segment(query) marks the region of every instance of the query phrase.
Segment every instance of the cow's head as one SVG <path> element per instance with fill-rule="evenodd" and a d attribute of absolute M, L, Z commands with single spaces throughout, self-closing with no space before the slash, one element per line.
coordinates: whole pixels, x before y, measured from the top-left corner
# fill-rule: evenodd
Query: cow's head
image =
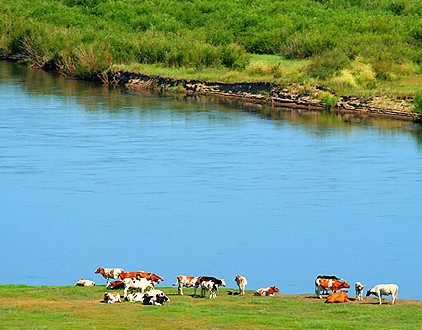
<path fill-rule="evenodd" d="M 103 270 L 103 268 L 96 268 L 98 269 L 94 272 L 97 274 L 102 272 Z"/>
<path fill-rule="evenodd" d="M 342 286 L 345 288 L 350 288 L 350 286 L 346 281 L 342 283 L 344 284 Z"/>
<path fill-rule="evenodd" d="M 224 279 L 220 279 L 221 283 L 221 286 L 226 287 L 226 283 Z"/>

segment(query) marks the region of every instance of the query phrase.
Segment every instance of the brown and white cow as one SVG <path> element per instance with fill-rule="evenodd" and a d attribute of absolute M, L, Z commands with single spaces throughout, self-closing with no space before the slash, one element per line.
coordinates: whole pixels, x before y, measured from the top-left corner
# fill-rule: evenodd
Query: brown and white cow
<path fill-rule="evenodd" d="M 241 295 L 245 295 L 245 288 L 247 284 L 247 279 L 244 277 L 240 275 L 236 275 L 235 280 L 235 281 L 239 288 L 239 294 Z"/>
<path fill-rule="evenodd" d="M 121 303 L 121 298 L 119 293 L 115 292 L 105 292 L 104 297 L 103 299 L 105 303 Z"/>
<path fill-rule="evenodd" d="M 261 288 L 259 289 L 254 292 L 254 295 L 261 296 L 275 296 L 275 295 L 280 293 L 279 289 L 275 286 L 271 286 L 273 287 Z"/>
<path fill-rule="evenodd" d="M 120 281 L 121 280 L 123 280 L 127 278 L 132 278 L 137 279 L 144 278 L 151 281 L 155 284 L 157 284 L 164 280 L 163 277 L 160 276 L 153 273 L 142 271 L 136 271 L 132 272 L 123 272 L 119 274 Z"/>
<path fill-rule="evenodd" d="M 339 293 L 333 293 L 328 296 L 325 302 L 326 303 L 342 303 L 350 301 L 348 299 L 347 292 L 348 291 L 344 290 Z"/>
<path fill-rule="evenodd" d="M 154 289 L 154 285 L 151 281 L 144 278 L 137 279 L 135 278 L 125 278 L 124 280 L 123 278 L 124 286 L 124 297 L 126 300 L 129 291 L 137 290 L 143 293 L 145 292 L 147 288 L 149 288 Z"/>
<path fill-rule="evenodd" d="M 120 273 L 124 272 L 125 271 L 121 268 L 103 268 L 99 267 L 95 272 L 97 274 L 101 274 L 106 280 L 108 285 L 109 281 L 110 283 L 109 279 L 118 279 Z"/>
<path fill-rule="evenodd" d="M 173 284 L 173 286 L 178 286 L 178 291 L 179 295 L 183 295 L 183 287 L 194 287 L 198 279 L 198 277 L 192 276 L 179 275 L 178 277 L 177 275 L 177 279 L 176 283 Z"/>
<path fill-rule="evenodd" d="M 93 281 L 81 278 L 75 283 L 75 286 L 83 286 L 87 287 L 91 286 L 95 286 L 97 284 Z"/>
<path fill-rule="evenodd" d="M 340 281 L 335 279 L 317 278 L 315 282 L 315 293 L 317 297 L 321 299 L 321 291 L 326 291 L 330 290 L 334 293 L 344 288 L 350 288 L 350 285 L 345 281 Z"/>

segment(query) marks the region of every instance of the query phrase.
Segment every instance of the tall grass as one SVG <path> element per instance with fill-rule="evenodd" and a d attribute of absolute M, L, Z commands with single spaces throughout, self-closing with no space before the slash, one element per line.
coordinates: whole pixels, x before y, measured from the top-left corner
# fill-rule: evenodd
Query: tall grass
<path fill-rule="evenodd" d="M 276 55 L 285 59 L 295 60 L 307 60 L 309 64 L 301 72 L 301 79 L 314 79 L 338 84 L 342 81 L 350 84 L 352 75 L 361 88 L 370 88 L 383 81 L 394 81 L 403 77 L 420 74 L 422 62 L 422 2 L 418 0 L 245 0 L 232 1 L 218 0 L 202 1 L 153 0 L 149 1 L 130 0 L 3 0 L 0 9 L 0 56 L 23 55 L 34 67 L 54 67 L 65 74 L 91 77 L 118 64 L 140 63 L 145 64 L 157 64 L 171 68 L 194 68 L 200 70 L 207 68 L 259 71 L 258 66 L 251 68 L 251 54 Z M 366 66 L 366 72 L 371 71 L 370 79 L 364 82 L 356 71 L 356 61 Z M 285 79 L 287 73 L 274 66 L 271 74 L 273 79 Z"/>

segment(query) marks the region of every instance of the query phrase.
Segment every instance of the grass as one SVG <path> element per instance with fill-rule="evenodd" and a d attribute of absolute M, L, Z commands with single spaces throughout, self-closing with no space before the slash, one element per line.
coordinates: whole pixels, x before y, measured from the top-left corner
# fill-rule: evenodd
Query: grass
<path fill-rule="evenodd" d="M 90 287 L 39 287 L 6 285 L 0 287 L 0 316 L 2 329 L 128 329 L 136 328 L 149 329 L 310 329 L 422 329 L 422 302 L 399 300 L 395 306 L 390 305 L 391 299 L 385 299 L 383 306 L 378 306 L 376 299 L 368 298 L 361 302 L 352 301 L 344 304 L 326 304 L 310 295 L 282 295 L 275 297 L 255 297 L 251 291 L 247 291 L 246 296 L 228 295 L 229 289 L 220 290 L 216 300 L 191 297 L 193 289 L 185 289 L 185 296 L 178 296 L 176 288 L 160 288 L 170 297 L 171 302 L 164 306 L 144 306 L 138 303 L 105 304 L 101 303 L 103 294 L 106 290 L 104 286 Z"/>

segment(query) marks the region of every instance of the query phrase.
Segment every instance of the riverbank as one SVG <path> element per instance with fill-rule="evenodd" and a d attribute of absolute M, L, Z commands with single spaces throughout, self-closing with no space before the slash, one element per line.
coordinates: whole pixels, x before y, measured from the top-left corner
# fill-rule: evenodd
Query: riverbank
<path fill-rule="evenodd" d="M 333 113 L 349 114 L 354 117 L 360 118 L 370 116 L 410 121 L 416 120 L 417 116 L 412 111 L 412 98 L 396 98 L 385 96 L 377 96 L 369 98 L 360 98 L 353 96 L 343 96 L 337 95 L 328 88 L 323 86 L 317 86 L 311 87 L 298 84 L 291 84 L 287 87 L 268 82 L 234 83 L 213 82 L 201 80 L 176 79 L 154 75 L 150 75 L 120 71 L 113 71 L 101 76 L 102 80 L 109 84 L 116 84 L 125 86 L 130 89 L 137 91 L 153 91 L 161 93 L 181 93 L 187 96 L 208 95 L 230 98 L 234 98 L 257 104 L 264 104 L 275 108 L 288 108 L 305 109 L 321 111 L 329 111 Z"/>
<path fill-rule="evenodd" d="M 382 307 L 375 298 L 366 298 L 361 302 L 354 301 L 352 296 L 350 302 L 339 304 L 325 304 L 323 299 L 316 299 L 312 294 L 286 295 L 282 294 L 274 297 L 262 297 L 254 296 L 252 291 L 248 290 L 245 296 L 227 294 L 235 289 L 219 289 L 216 299 L 196 298 L 192 296 L 192 289 L 186 289 L 184 297 L 177 294 L 177 287 L 159 287 L 171 300 L 163 306 L 145 306 L 139 303 L 124 302 L 115 304 L 102 304 L 104 292 L 107 291 L 104 286 L 86 287 L 65 286 L 61 287 L 43 287 L 0 285 L 0 314 L 3 329 L 45 328 L 64 329 L 108 328 L 131 329 L 135 328 L 150 329 L 231 329 L 235 328 L 240 329 L 307 329 L 311 328 L 326 329 L 365 328 L 378 329 L 420 329 L 422 325 L 420 314 L 422 302 L 410 300 L 398 300 L 397 304 L 391 306 L 391 298 L 384 298 Z"/>

